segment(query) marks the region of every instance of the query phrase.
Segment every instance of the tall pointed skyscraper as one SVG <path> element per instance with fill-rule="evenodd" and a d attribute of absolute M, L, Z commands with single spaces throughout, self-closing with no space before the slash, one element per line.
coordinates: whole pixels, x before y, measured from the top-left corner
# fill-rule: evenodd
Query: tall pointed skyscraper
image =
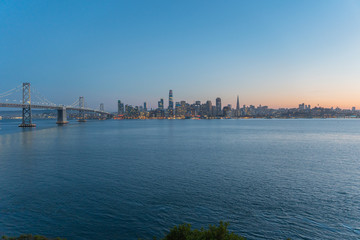
<path fill-rule="evenodd" d="M 240 109 L 239 100 L 239 96 L 237 96 L 237 101 L 236 110 L 239 110 Z"/>

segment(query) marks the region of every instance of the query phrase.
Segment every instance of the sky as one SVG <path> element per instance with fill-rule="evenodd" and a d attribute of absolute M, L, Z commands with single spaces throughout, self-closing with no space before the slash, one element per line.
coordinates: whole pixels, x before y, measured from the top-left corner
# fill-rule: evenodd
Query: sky
<path fill-rule="evenodd" d="M 360 1 L 356 0 L 227 0 L 223 1 L 199 0 L 170 1 L 166 0 L 109 0 L 105 1 L 83 0 L 22 1 L 2 0 L 0 4 L 0 94 L 24 82 L 29 82 L 46 98 L 58 104 L 71 104 L 80 96 L 84 96 L 89 106 L 98 106 L 100 102 L 105 104 L 105 110 L 115 111 L 118 98 L 127 104 L 140 105 L 145 101 L 154 109 L 159 98 L 164 98 L 166 107 L 169 88 L 174 91 L 174 101 L 184 100 L 188 102 L 213 100 L 220 96 L 223 104 L 236 104 L 236 95 L 240 97 L 240 105 L 266 105 L 270 107 L 296 107 L 302 102 L 316 106 L 350 108 L 355 105 L 360 110 Z"/>

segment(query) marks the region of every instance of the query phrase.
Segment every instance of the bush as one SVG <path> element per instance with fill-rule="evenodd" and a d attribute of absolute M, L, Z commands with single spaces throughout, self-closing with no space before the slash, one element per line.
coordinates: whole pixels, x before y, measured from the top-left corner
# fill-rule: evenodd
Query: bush
<path fill-rule="evenodd" d="M 202 228 L 199 230 L 196 229 L 192 230 L 190 224 L 183 224 L 176 226 L 172 229 L 170 231 L 162 240 L 245 240 L 245 238 L 235 234 L 231 232 L 227 229 L 229 223 L 220 222 L 219 226 L 211 225 L 210 224 L 209 229 L 206 230 Z"/>
<path fill-rule="evenodd" d="M 209 225 L 209 229 L 200 228 L 200 230 L 196 229 L 192 230 L 190 224 L 182 224 L 174 227 L 170 231 L 164 238 L 161 238 L 161 240 L 245 240 L 247 239 L 232 232 L 229 232 L 228 227 L 229 223 L 223 223 L 221 220 L 219 226 L 213 225 Z M 35 235 L 36 236 L 30 235 L 22 235 L 18 237 L 8 237 L 4 236 L 0 239 L 7 240 L 66 240 L 59 238 L 52 239 L 41 236 Z M 153 239 L 156 240 L 156 238 Z"/>
<path fill-rule="evenodd" d="M 2 236 L 1 240 L 64 240 L 66 239 L 56 238 L 47 238 L 43 236 L 35 235 L 34 236 L 30 234 L 24 234 L 18 237 L 12 237 Z"/>

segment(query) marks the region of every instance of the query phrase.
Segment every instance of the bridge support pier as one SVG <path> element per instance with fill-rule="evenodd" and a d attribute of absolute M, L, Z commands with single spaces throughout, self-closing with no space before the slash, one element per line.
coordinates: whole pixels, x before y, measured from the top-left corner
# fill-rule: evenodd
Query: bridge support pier
<path fill-rule="evenodd" d="M 61 125 L 66 124 L 69 122 L 67 121 L 66 108 L 64 107 L 62 108 L 57 110 L 57 120 L 56 124 Z"/>

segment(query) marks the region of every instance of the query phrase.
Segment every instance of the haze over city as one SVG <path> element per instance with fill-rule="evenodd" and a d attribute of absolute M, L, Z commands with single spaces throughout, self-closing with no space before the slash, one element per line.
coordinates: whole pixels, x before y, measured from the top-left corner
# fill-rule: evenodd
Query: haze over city
<path fill-rule="evenodd" d="M 174 89 L 174 101 L 185 100 L 189 102 L 213 100 L 220 96 L 224 104 L 236 105 L 236 95 L 240 96 L 240 105 L 266 105 L 273 108 L 286 107 L 297 107 L 299 103 L 305 102 L 314 106 L 350 108 L 354 106 L 360 109 L 360 67 L 360 1 L 311 1 L 229 1 L 225 2 L 217 1 L 105 1 L 1 1 L 0 6 L 0 92 L 7 90 L 23 82 L 30 82 L 54 101 L 62 103 L 82 95 L 93 105 L 103 102 L 108 110 L 116 111 L 117 98 L 131 105 L 141 105 L 145 100 L 150 108 L 156 108 L 159 98 L 166 98 L 169 89 Z"/>

